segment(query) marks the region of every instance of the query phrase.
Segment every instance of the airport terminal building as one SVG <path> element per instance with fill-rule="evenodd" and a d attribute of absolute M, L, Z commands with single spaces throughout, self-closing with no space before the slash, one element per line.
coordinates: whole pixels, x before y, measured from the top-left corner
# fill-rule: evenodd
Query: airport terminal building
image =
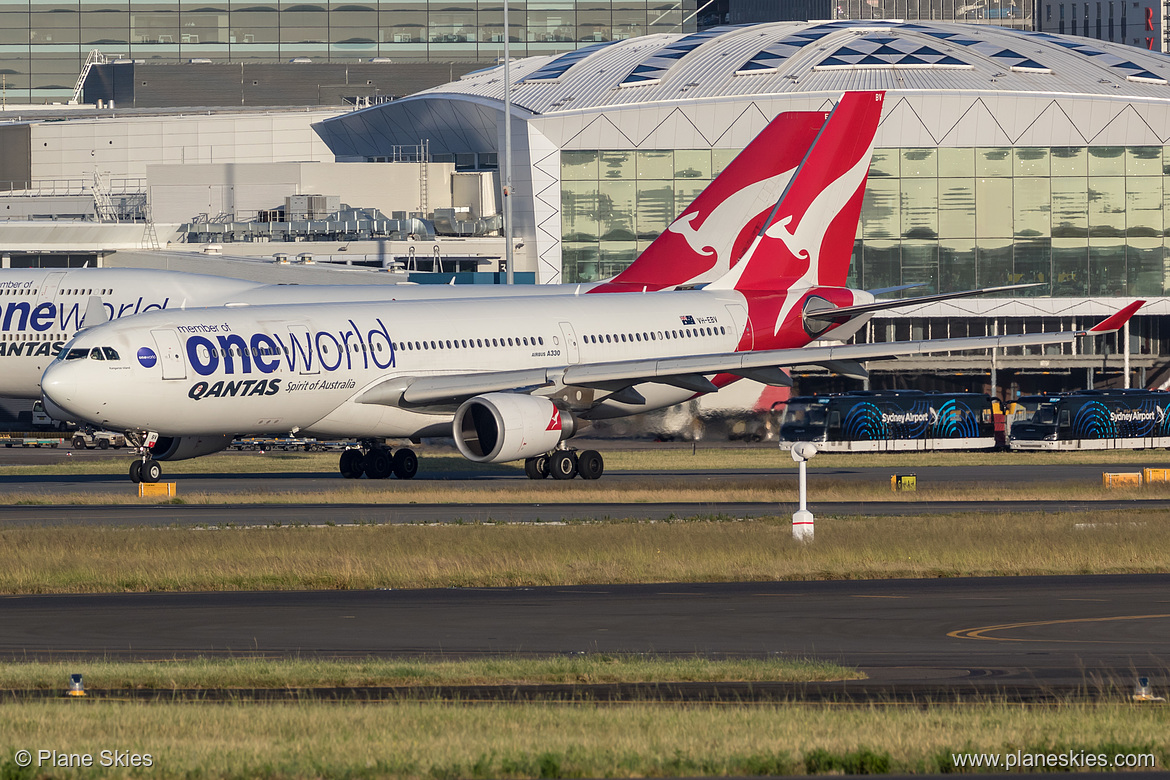
<path fill-rule="evenodd" d="M 884 89 L 887 97 L 855 247 L 851 283 L 869 289 L 921 283 L 911 294 L 1020 283 L 1038 286 L 1010 299 L 976 299 L 923 307 L 913 325 L 877 318 L 861 337 L 875 339 L 1015 332 L 1087 323 L 1135 296 L 1150 300 L 1125 338 L 1079 355 L 1077 346 L 1034 348 L 1028 354 L 998 355 L 999 387 L 1039 390 L 1115 381 L 1128 360 L 1134 384 L 1160 384 L 1170 349 L 1170 227 L 1163 210 L 1170 186 L 1170 58 L 1157 52 L 1069 36 L 940 22 L 835 21 L 722 27 L 685 35 L 660 35 L 600 44 L 557 56 L 523 59 L 513 64 L 515 223 L 519 242 L 534 244 L 538 278 L 544 282 L 588 281 L 609 276 L 629 263 L 770 119 L 782 111 L 827 109 L 847 89 Z M 432 153 L 452 154 L 466 163 L 494 160 L 502 142 L 503 68 L 493 68 L 392 103 L 331 118 L 316 127 L 339 160 L 387 160 L 395 146 L 430 137 Z M 893 379 L 910 371 L 951 386 L 979 387 L 992 369 L 987 355 L 916 359 L 885 370 Z"/>

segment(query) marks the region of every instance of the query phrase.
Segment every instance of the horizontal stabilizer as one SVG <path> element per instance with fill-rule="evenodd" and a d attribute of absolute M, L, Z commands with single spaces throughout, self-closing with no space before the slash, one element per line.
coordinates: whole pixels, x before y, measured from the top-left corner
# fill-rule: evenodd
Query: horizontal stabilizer
<path fill-rule="evenodd" d="M 845 307 L 827 308 L 813 310 L 806 310 L 804 316 L 806 321 L 833 322 L 851 318 L 862 314 L 941 301 L 1023 289 L 1039 286 L 1038 284 L 1020 284 L 948 293 L 943 293 L 909 298 L 875 301 L 871 303 Z"/>
<path fill-rule="evenodd" d="M 917 283 L 915 284 L 901 285 L 897 286 L 867 290 L 867 292 L 876 297 L 880 295 L 926 286 L 927 283 Z"/>

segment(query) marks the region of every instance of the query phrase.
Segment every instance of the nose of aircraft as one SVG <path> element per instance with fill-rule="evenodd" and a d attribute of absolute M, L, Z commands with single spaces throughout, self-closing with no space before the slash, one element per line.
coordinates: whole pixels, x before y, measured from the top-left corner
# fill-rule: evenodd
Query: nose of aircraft
<path fill-rule="evenodd" d="M 81 387 L 76 377 L 69 376 L 76 373 L 75 367 L 57 360 L 47 367 L 41 379 L 41 389 L 46 412 L 52 417 L 59 420 L 76 419 L 82 416 L 77 408 L 78 394 Z"/>

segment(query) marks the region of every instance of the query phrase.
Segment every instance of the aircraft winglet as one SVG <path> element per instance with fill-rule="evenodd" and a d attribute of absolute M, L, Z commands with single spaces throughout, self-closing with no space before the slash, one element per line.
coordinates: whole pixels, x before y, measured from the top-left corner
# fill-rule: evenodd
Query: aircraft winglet
<path fill-rule="evenodd" d="M 1131 303 L 1090 329 L 1089 332 L 1097 334 L 1114 332 L 1121 329 L 1124 325 L 1146 301 L 1142 300 L 1138 300 Z"/>

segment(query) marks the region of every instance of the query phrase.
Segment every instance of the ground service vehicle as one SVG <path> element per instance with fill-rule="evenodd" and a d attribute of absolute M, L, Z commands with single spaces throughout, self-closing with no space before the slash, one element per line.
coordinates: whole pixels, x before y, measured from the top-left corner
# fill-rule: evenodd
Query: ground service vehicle
<path fill-rule="evenodd" d="M 1170 447 L 1170 392 L 1156 390 L 1118 389 L 1114 390 L 1088 390 L 1043 396 L 1023 396 L 1018 401 L 1019 409 L 1010 428 L 1009 445 L 1012 450 L 1080 450 Z"/>
<path fill-rule="evenodd" d="M 126 440 L 123 434 L 105 431 L 88 432 L 79 430 L 73 433 L 72 442 L 73 449 L 91 449 L 96 448 L 104 450 L 112 448 L 119 449 L 126 446 Z"/>
<path fill-rule="evenodd" d="M 792 397 L 786 405 L 780 428 L 781 448 L 800 442 L 813 442 L 821 452 L 851 452 L 994 449 L 996 445 L 994 418 L 996 412 L 995 401 L 989 396 L 972 393 L 930 393 L 912 390 L 870 391 Z"/>

